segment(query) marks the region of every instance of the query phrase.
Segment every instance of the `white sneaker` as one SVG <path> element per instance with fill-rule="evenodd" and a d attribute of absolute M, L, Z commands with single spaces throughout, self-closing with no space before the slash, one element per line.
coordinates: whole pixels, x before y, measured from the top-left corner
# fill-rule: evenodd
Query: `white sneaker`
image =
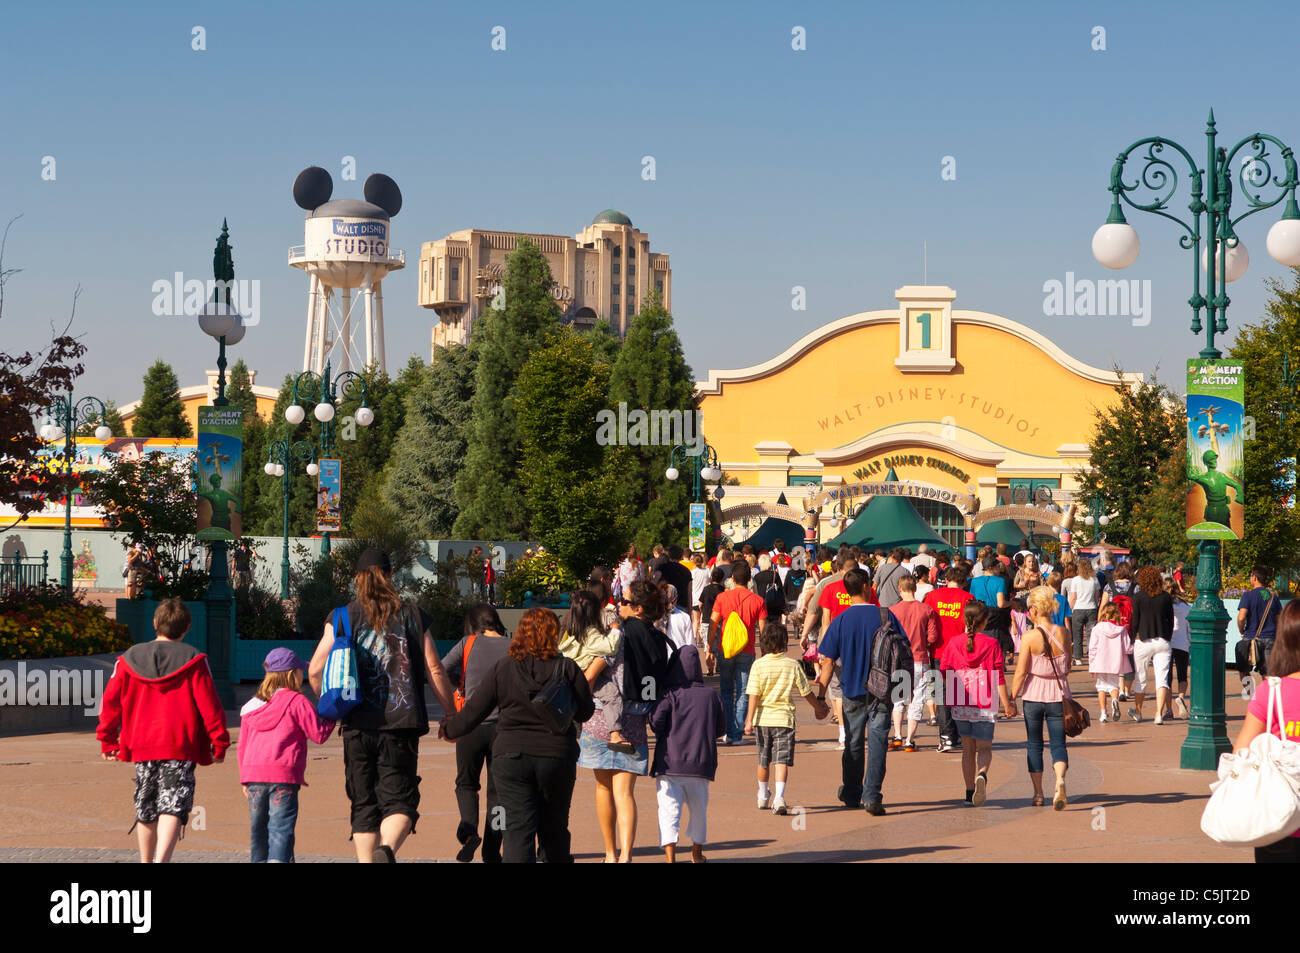
<path fill-rule="evenodd" d="M 1158 714 L 1154 719 L 1154 724 L 1158 726 L 1163 725 L 1164 720 L 1163 716 Z"/>
<path fill-rule="evenodd" d="M 1136 709 L 1131 708 L 1129 711 L 1129 717 L 1134 723 L 1138 723 L 1142 721 L 1142 715 L 1136 711 Z"/>
<path fill-rule="evenodd" d="M 787 814 L 787 804 L 783 797 L 776 797 L 772 804 L 771 810 L 773 815 L 783 816 Z"/>
<path fill-rule="evenodd" d="M 1119 703 L 1117 699 L 1112 698 L 1110 702 L 1110 706 L 1111 720 L 1118 723 L 1121 719 Z"/>
<path fill-rule="evenodd" d="M 759 810 L 767 810 L 769 805 L 770 797 L 758 796 L 757 799 L 757 806 Z"/>
<path fill-rule="evenodd" d="M 1100 717 L 1100 723 L 1107 723 L 1109 719 L 1106 711 L 1103 707 Z"/>

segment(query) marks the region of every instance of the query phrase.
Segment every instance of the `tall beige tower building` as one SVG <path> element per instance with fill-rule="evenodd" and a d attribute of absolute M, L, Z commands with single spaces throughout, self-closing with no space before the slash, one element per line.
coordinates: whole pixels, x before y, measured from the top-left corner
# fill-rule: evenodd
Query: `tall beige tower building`
<path fill-rule="evenodd" d="M 631 318 L 652 289 L 658 291 L 665 307 L 671 310 L 672 281 L 668 254 L 650 252 L 649 235 L 635 229 L 629 217 L 613 208 L 599 213 L 590 224 L 573 238 L 557 235 L 467 229 L 421 245 L 419 304 L 436 312 L 440 321 L 432 329 L 432 346 L 467 343 L 477 320 L 499 293 L 507 256 L 525 234 L 547 257 L 556 283 L 553 292 L 567 319 L 580 328 L 589 328 L 602 318 L 623 337 Z"/>

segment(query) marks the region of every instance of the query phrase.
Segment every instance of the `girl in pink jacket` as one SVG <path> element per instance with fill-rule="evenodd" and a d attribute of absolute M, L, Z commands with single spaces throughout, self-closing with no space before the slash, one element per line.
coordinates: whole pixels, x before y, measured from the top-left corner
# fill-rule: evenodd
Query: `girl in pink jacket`
<path fill-rule="evenodd" d="M 1098 693 L 1101 722 L 1120 721 L 1119 694 L 1121 677 L 1132 672 L 1131 658 L 1132 642 L 1128 628 L 1121 624 L 1121 611 L 1115 603 L 1110 602 L 1100 610 L 1097 623 L 1093 627 L 1089 642 L 1089 671 L 1095 675 L 1095 685 Z"/>
<path fill-rule="evenodd" d="M 265 677 L 255 696 L 241 709 L 241 728 L 237 747 L 241 783 L 251 811 L 251 862 L 293 862 L 299 786 L 305 785 L 306 740 L 324 744 L 336 723 L 319 717 L 313 704 L 301 692 L 305 663 L 290 649 L 281 647 L 273 649 L 264 660 Z"/>

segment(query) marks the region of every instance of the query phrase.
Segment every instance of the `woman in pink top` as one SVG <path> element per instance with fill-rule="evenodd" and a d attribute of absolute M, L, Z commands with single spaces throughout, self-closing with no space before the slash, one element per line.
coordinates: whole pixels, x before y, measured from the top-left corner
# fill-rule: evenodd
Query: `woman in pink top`
<path fill-rule="evenodd" d="M 1033 806 L 1043 806 L 1043 725 L 1047 726 L 1056 781 L 1053 807 L 1060 812 L 1066 805 L 1065 775 L 1068 767 L 1062 698 L 1069 693 L 1068 678 L 1071 660 L 1063 630 L 1050 622 L 1056 606 L 1055 592 L 1050 586 L 1039 586 L 1029 591 L 1026 600 L 1031 628 L 1023 635 L 1012 687 L 1012 697 L 1022 697 L 1027 736 L 1027 753 L 1028 769 L 1034 789 Z"/>
<path fill-rule="evenodd" d="M 1279 676 L 1284 723 L 1274 720 L 1273 733 L 1281 737 L 1284 728 L 1288 739 L 1300 742 L 1300 600 L 1292 600 L 1285 605 L 1277 620 L 1275 641 L 1267 659 L 1270 676 Z M 1248 748 L 1253 739 L 1265 731 L 1271 691 L 1268 681 L 1263 681 L 1254 693 L 1233 750 Z M 1255 848 L 1255 863 L 1300 862 L 1300 830 L 1274 843 Z"/>
<path fill-rule="evenodd" d="M 952 718 L 961 738 L 963 755 L 962 767 L 966 788 L 966 802 L 974 806 L 982 806 L 986 797 L 988 771 L 991 764 L 997 705 L 1000 700 L 1005 717 L 1015 717 L 1015 707 L 1008 697 L 1005 682 L 1002 650 L 997 640 L 979 632 L 989 617 L 988 606 L 977 600 L 970 600 L 965 605 L 963 618 L 966 638 L 955 638 L 946 643 L 940 667 L 945 674 L 944 699 L 951 707 Z"/>

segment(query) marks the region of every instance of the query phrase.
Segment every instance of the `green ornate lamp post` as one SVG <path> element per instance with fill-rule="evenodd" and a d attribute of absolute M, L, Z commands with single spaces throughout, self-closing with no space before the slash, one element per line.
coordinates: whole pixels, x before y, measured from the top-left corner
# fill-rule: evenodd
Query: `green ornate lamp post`
<path fill-rule="evenodd" d="M 367 385 L 364 376 L 354 371 L 344 371 L 331 380 L 331 366 L 327 361 L 323 376 L 306 370 L 295 378 L 293 386 L 293 403 L 285 410 L 285 419 L 295 427 L 305 421 L 306 413 L 302 404 L 309 401 L 315 404 L 313 415 L 322 424 L 320 440 L 321 452 L 319 459 L 330 459 L 335 440 L 335 418 L 339 403 L 360 400 L 360 406 L 355 414 L 355 423 L 366 428 L 374 422 L 374 411 L 367 406 Z M 325 531 L 322 535 L 321 556 L 329 555 L 331 549 L 330 534 Z"/>
<path fill-rule="evenodd" d="M 291 442 L 287 439 L 277 439 L 271 443 L 264 471 L 268 476 L 277 476 L 282 479 L 283 499 L 283 542 L 281 576 L 281 598 L 286 601 L 289 597 L 290 572 L 289 565 L 289 510 L 293 460 L 307 461 L 306 471 L 309 476 L 316 476 L 320 469 L 314 461 L 314 449 L 310 441 Z"/>
<path fill-rule="evenodd" d="M 1104 509 L 1104 503 L 1100 495 L 1094 495 L 1089 502 L 1089 512 L 1083 521 L 1090 528 L 1091 542 L 1094 546 L 1105 539 L 1104 528 L 1109 522 L 1109 518 Z"/>
<path fill-rule="evenodd" d="M 1092 239 L 1092 250 L 1100 264 L 1117 270 L 1135 262 L 1141 247 L 1135 230 L 1126 222 L 1121 204 L 1170 219 L 1183 229 L 1178 245 L 1192 252 L 1193 280 L 1191 331 L 1200 335 L 1204 309 L 1206 341 L 1198 357 L 1216 361 L 1223 356 L 1215 344 L 1215 335 L 1228 332 L 1226 284 L 1245 273 L 1249 257 L 1234 228 L 1243 218 L 1286 201 L 1282 218 L 1271 227 L 1267 239 L 1268 252 L 1283 266 L 1300 266 L 1300 208 L 1296 204 L 1297 165 L 1291 148 L 1271 134 L 1254 133 L 1229 148 L 1217 146 L 1214 113 L 1210 111 L 1206 128 L 1205 167 L 1200 169 L 1189 151 L 1169 138 L 1149 137 L 1135 142 L 1117 156 L 1110 175 L 1111 211 Z M 1228 615 L 1221 598 L 1221 543 L 1216 540 L 1201 540 L 1196 581 L 1198 596 L 1189 615 L 1193 697 L 1187 737 L 1179 759 L 1182 768 L 1214 770 L 1220 754 L 1230 750 L 1223 703 L 1225 686 L 1224 653 Z M 1190 223 L 1169 212 L 1169 203 L 1177 190 L 1179 157 L 1185 161 L 1190 185 Z M 1234 161 L 1241 163 L 1237 178 L 1246 209 L 1234 218 L 1232 213 Z M 1140 164 L 1138 177 L 1125 183 L 1123 170 L 1130 157 Z M 1275 174 L 1271 162 L 1270 144 L 1280 151 L 1281 169 Z M 1269 200 L 1260 193 L 1265 189 L 1278 189 L 1277 195 Z M 1165 158 L 1166 148 L 1176 154 Z M 1204 273 L 1205 295 L 1200 289 Z"/>
<path fill-rule="evenodd" d="M 722 474 L 714 448 L 701 440 L 700 446 L 688 445 L 677 445 L 672 448 L 670 456 L 670 465 L 665 472 L 665 477 L 670 481 L 676 481 L 681 475 L 680 468 L 688 468 L 691 475 L 691 503 L 706 504 L 705 483 L 721 481 Z M 706 550 L 712 552 L 712 535 L 706 535 Z M 721 489 L 716 495 L 722 496 Z"/>
<path fill-rule="evenodd" d="M 106 411 L 103 402 L 96 397 L 88 396 L 76 401 L 70 391 L 67 396 L 59 395 L 45 413 L 53 421 L 40 428 L 39 435 L 49 442 L 64 441 L 63 459 L 66 478 L 65 505 L 65 521 L 61 562 L 61 585 L 67 595 L 72 593 L 74 557 L 72 551 L 71 514 L 74 491 L 73 465 L 76 455 L 76 430 L 96 420 L 102 421 L 95 431 L 96 440 L 106 441 L 112 438 L 112 430 L 104 424 Z"/>
<path fill-rule="evenodd" d="M 235 699 L 231 677 L 231 653 L 234 624 L 234 597 L 229 582 L 228 543 L 224 540 L 213 540 L 211 544 L 211 566 L 209 587 L 205 596 L 207 611 L 209 663 L 218 693 L 224 705 L 234 707 Z M 197 318 L 201 329 L 219 342 L 217 394 L 213 402 L 214 407 L 228 407 L 229 402 L 225 395 L 226 348 L 241 342 L 248 326 L 231 302 L 230 291 L 234 283 L 234 268 L 227 225 L 224 219 L 214 254 L 214 277 L 217 283 L 213 301 L 207 304 Z"/>

